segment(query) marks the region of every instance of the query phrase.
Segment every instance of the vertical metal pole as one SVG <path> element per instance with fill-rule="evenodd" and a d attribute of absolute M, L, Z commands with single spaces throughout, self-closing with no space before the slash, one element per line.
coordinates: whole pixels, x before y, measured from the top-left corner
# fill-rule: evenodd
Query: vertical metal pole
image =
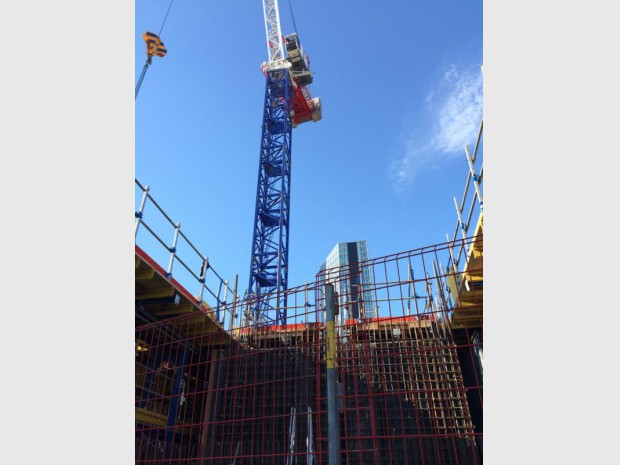
<path fill-rule="evenodd" d="M 238 279 L 238 275 L 239 274 L 235 275 L 235 281 L 233 291 L 232 310 L 230 313 L 230 318 L 229 329 L 234 329 L 236 324 L 236 317 L 237 313 L 241 313 L 242 312 L 238 312 L 237 303 L 238 298 L 237 293 Z"/>
<path fill-rule="evenodd" d="M 340 465 L 340 446 L 339 415 L 337 405 L 337 375 L 336 371 L 337 365 L 336 334 L 335 329 L 335 315 L 334 288 L 333 284 L 325 284 L 326 306 L 326 329 L 327 333 L 326 344 L 327 385 L 328 440 L 329 465 Z"/>
<path fill-rule="evenodd" d="M 309 304 L 308 297 L 308 283 L 309 282 L 305 281 L 304 296 L 304 301 L 305 321 L 306 326 L 308 323 Z"/>
<path fill-rule="evenodd" d="M 458 220 L 462 235 L 462 239 L 466 239 L 467 230 L 469 225 L 465 225 L 462 220 L 462 207 L 459 207 L 456 197 L 454 197 L 454 201 L 457 213 Z M 460 253 L 459 256 L 460 258 Z"/>
<path fill-rule="evenodd" d="M 314 463 L 313 433 L 312 414 L 312 410 L 310 406 L 308 406 L 307 429 L 308 432 L 307 437 L 307 465 L 313 465 Z"/>
<path fill-rule="evenodd" d="M 453 253 L 454 241 L 452 241 L 452 244 L 448 246 L 448 249 L 454 273 L 458 273 L 458 263 L 455 259 Z M 451 242 L 450 238 L 449 237 L 447 233 L 446 236 L 447 242 Z"/>
<path fill-rule="evenodd" d="M 148 197 L 148 193 L 150 189 L 149 185 L 145 186 L 143 194 L 139 208 L 135 215 L 136 216 L 135 229 L 135 237 L 137 237 L 138 229 L 141 222 L 146 201 Z"/>
<path fill-rule="evenodd" d="M 437 289 L 438 304 L 439 304 L 438 312 L 442 312 L 435 316 L 440 317 L 445 316 L 445 311 L 446 313 L 448 309 L 447 300 L 444 294 L 444 287 L 438 271 L 437 264 L 433 258 L 432 263 L 435 276 L 435 281 Z M 443 276 L 443 272 L 441 275 Z M 438 265 L 441 266 L 441 264 Z"/>
<path fill-rule="evenodd" d="M 201 289 L 199 298 L 198 302 L 200 305 L 203 301 L 204 291 L 206 287 L 206 277 L 207 271 L 209 267 L 209 261 L 208 257 L 204 258 L 203 259 L 203 264 L 201 270 L 201 275 L 199 279 L 199 281 L 201 284 Z"/>
<path fill-rule="evenodd" d="M 411 301 L 412 297 L 411 292 L 413 285 L 413 273 L 411 264 L 409 264 L 408 271 L 408 289 L 407 310 L 407 315 L 411 317 Z M 415 288 L 413 293 L 414 295 L 413 299 L 414 298 L 415 299 Z"/>
<path fill-rule="evenodd" d="M 221 322 L 223 326 L 225 326 L 227 318 L 226 317 L 226 312 L 231 312 L 228 308 L 227 298 L 229 287 L 229 282 L 226 280 L 224 280 L 224 294 L 223 303 L 224 301 L 223 308 L 222 318 Z"/>
<path fill-rule="evenodd" d="M 211 437 L 210 432 L 213 420 L 213 415 L 214 399 L 216 396 L 216 377 L 219 369 L 220 351 L 217 349 L 213 349 L 211 356 L 211 360 L 209 368 L 208 384 L 203 418 L 203 425 L 199 445 L 199 457 L 205 457 L 207 453 L 207 446 Z M 202 460 L 201 465 L 206 465 L 207 460 L 206 458 Z"/>
<path fill-rule="evenodd" d="M 166 458 L 171 459 L 174 451 L 173 444 L 174 432 L 178 419 L 178 413 L 181 399 L 182 389 L 182 382 L 184 371 L 186 371 L 189 360 L 189 352 L 185 347 L 181 346 L 179 350 L 182 352 L 175 355 L 175 368 L 173 372 L 173 387 L 172 394 L 170 397 L 167 424 L 165 436 Z M 170 464 L 175 463 L 171 461 Z"/>
<path fill-rule="evenodd" d="M 223 284 L 222 280 L 220 279 L 217 296 L 216 299 L 217 299 L 216 314 L 217 321 L 220 322 L 221 302 L 222 302 L 220 298 L 222 286 Z"/>
<path fill-rule="evenodd" d="M 295 413 L 297 408 L 293 407 L 291 409 L 291 416 L 289 430 L 289 454 L 287 458 L 287 465 L 292 465 L 295 458 L 294 454 L 295 444 L 296 419 Z"/>
<path fill-rule="evenodd" d="M 176 223 L 175 227 L 175 231 L 172 246 L 168 249 L 171 253 L 169 264 L 167 271 L 167 277 L 171 276 L 172 269 L 176 251 L 176 249 L 178 238 L 180 227 L 180 223 Z"/>
<path fill-rule="evenodd" d="M 224 297 L 223 299 L 225 304 L 227 301 L 229 288 L 229 284 L 228 280 L 224 280 Z"/>
<path fill-rule="evenodd" d="M 479 206 L 482 212 L 483 206 L 483 200 L 479 185 L 479 181 L 480 177 L 475 173 L 473 162 L 468 150 L 467 146 L 465 146 L 465 151 L 471 175 L 473 179 L 474 186 L 477 198 L 478 198 Z"/>
<path fill-rule="evenodd" d="M 469 225 L 464 224 L 462 218 L 462 212 L 464 205 L 465 199 L 463 199 L 463 206 L 459 207 L 456 197 L 454 197 L 454 201 L 457 213 L 458 223 L 458 227 L 460 228 L 463 241 L 460 246 L 459 251 L 457 255 L 457 261 L 461 262 L 460 261 L 465 245 L 465 241 L 467 237 L 467 232 Z"/>
<path fill-rule="evenodd" d="M 445 310 L 447 312 L 451 310 L 449 297 L 450 295 L 450 289 L 448 280 L 447 276 L 448 274 L 448 270 L 443 268 L 443 264 L 439 263 L 438 262 L 439 270 L 441 274 L 442 295 L 444 300 Z"/>
<path fill-rule="evenodd" d="M 240 445 L 240 440 L 237 444 L 236 450 L 235 454 L 234 459 L 231 465 L 236 465 L 236 462 L 239 451 Z"/>

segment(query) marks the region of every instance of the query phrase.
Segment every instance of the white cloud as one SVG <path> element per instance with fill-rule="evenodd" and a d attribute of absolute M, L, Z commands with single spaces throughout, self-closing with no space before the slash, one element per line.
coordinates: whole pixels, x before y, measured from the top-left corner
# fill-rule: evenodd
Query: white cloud
<path fill-rule="evenodd" d="M 414 136 L 421 133 L 420 124 L 410 124 L 402 136 L 401 147 L 401 156 L 396 159 L 391 167 L 396 189 L 400 190 L 415 177 L 416 172 L 423 166 L 428 169 L 432 164 L 436 166 L 443 160 L 463 153 L 464 145 L 470 145 L 475 141 L 482 116 L 482 75 L 479 69 L 475 72 L 469 71 L 460 71 L 453 65 L 443 72 L 441 80 L 435 88 L 429 90 L 425 102 L 431 115 L 428 127 L 433 128 L 424 136 Z"/>
<path fill-rule="evenodd" d="M 475 137 L 482 117 L 482 72 L 457 74 L 455 70 L 446 81 L 453 85 L 453 90 L 441 104 L 437 116 L 437 129 L 434 139 L 434 144 L 438 150 L 445 154 L 458 152 L 462 152 L 466 144 L 470 144 Z"/>
<path fill-rule="evenodd" d="M 423 166 L 429 164 L 432 160 L 432 153 L 427 146 L 422 144 L 413 136 L 406 136 L 401 143 L 403 156 L 395 160 L 392 164 L 391 169 L 395 182 L 395 189 L 400 190 L 406 185 L 413 180 L 418 169 Z"/>
<path fill-rule="evenodd" d="M 453 64 L 445 71 L 443 76 L 444 82 L 451 83 L 458 79 L 458 72 L 455 65 Z"/>

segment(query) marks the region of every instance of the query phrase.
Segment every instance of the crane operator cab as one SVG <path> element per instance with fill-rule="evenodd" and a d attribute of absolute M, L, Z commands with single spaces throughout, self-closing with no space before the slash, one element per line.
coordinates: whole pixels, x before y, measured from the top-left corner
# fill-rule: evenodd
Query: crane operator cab
<path fill-rule="evenodd" d="M 292 65 L 291 72 L 297 83 L 302 86 L 307 86 L 313 82 L 312 74 L 309 67 L 309 62 L 298 39 L 297 33 L 293 33 L 285 37 L 285 43 L 289 61 Z"/>

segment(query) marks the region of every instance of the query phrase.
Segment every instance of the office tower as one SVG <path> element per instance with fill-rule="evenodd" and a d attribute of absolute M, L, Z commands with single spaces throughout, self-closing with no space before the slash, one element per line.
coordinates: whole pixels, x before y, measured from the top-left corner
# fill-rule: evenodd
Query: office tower
<path fill-rule="evenodd" d="M 339 242 L 329 254 L 321 267 L 321 272 L 325 273 L 326 282 L 334 282 L 335 290 L 338 294 L 340 311 L 338 318 L 342 325 L 346 320 L 353 319 L 369 318 L 377 316 L 376 311 L 376 303 L 371 291 L 372 283 L 370 271 L 368 267 L 361 266 L 360 262 L 368 261 L 368 248 L 366 240 L 351 242 Z"/>

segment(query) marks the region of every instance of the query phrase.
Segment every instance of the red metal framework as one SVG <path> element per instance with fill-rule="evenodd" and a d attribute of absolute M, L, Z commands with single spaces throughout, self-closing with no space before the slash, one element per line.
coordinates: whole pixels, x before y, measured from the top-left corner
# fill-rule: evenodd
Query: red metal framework
<path fill-rule="evenodd" d="M 372 280 L 349 296 L 338 296 L 339 313 L 358 303 L 362 297 L 371 295 L 379 315 L 373 318 L 343 319 L 336 327 L 338 412 L 328 412 L 326 394 L 326 326 L 324 322 L 324 284 L 348 278 L 349 267 L 319 274 L 315 283 L 288 290 L 287 325 L 264 327 L 237 326 L 226 331 L 208 315 L 200 311 L 136 326 L 136 464 L 328 464 L 328 414 L 338 419 L 341 464 L 482 464 L 482 305 L 468 300 L 467 320 L 457 320 L 463 300 L 453 295 L 448 281 L 466 282 L 465 274 L 481 276 L 481 270 L 470 269 L 453 274 L 442 271 L 454 242 L 389 256 L 360 263 L 359 272 L 369 269 Z M 234 310 L 241 315 L 250 308 L 250 303 L 241 301 Z M 474 239 L 455 241 L 471 247 Z M 481 247 L 481 235 L 475 242 Z"/>
<path fill-rule="evenodd" d="M 306 87 L 295 84 L 293 88 L 293 103 L 294 111 L 293 120 L 296 125 L 313 120 L 312 119 L 312 114 L 315 109 L 315 103 L 313 102 L 309 92 Z"/>

